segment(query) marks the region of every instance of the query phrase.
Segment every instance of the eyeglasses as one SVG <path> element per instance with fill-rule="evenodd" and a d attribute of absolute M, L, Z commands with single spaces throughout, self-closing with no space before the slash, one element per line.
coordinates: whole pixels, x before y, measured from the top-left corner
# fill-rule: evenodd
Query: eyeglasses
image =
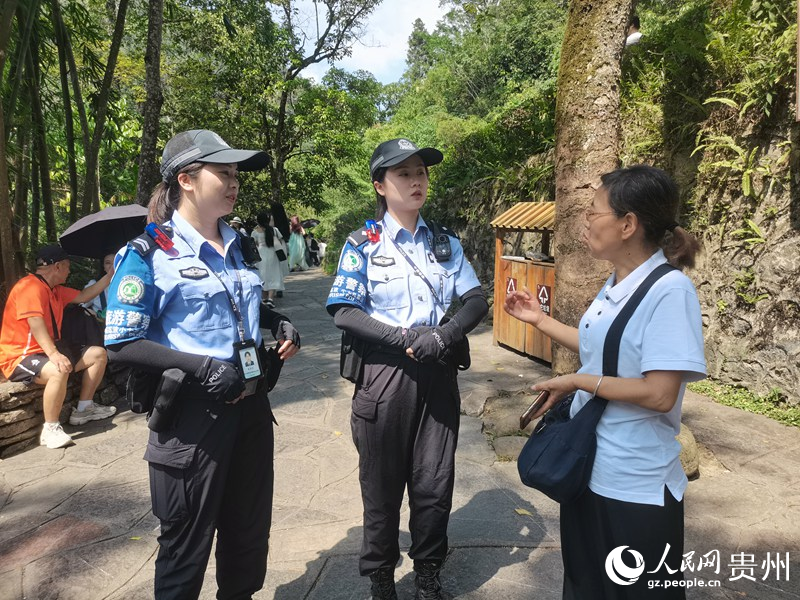
<path fill-rule="evenodd" d="M 591 222 L 597 217 L 605 215 L 616 215 L 615 211 L 609 211 L 597 212 L 593 211 L 589 208 L 584 210 L 584 216 L 586 220 Z"/>

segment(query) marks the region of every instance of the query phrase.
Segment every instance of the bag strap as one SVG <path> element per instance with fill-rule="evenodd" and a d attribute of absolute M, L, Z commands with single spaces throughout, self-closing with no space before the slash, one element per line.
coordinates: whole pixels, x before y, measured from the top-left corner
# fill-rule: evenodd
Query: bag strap
<path fill-rule="evenodd" d="M 48 306 L 52 322 L 52 327 L 54 334 L 54 342 L 60 340 L 60 333 L 58 327 L 51 304 L 48 299 Z M 52 293 L 52 290 L 46 280 L 42 276 L 37 273 L 33 273 L 34 276 L 38 278 L 41 282 L 45 284 Z"/>
<path fill-rule="evenodd" d="M 676 268 L 665 262 L 654 269 L 637 288 L 610 326 L 605 338 L 603 354 L 603 366 L 602 375 L 612 377 L 617 377 L 620 345 L 622 334 L 628 322 L 651 287 L 662 277 Z"/>

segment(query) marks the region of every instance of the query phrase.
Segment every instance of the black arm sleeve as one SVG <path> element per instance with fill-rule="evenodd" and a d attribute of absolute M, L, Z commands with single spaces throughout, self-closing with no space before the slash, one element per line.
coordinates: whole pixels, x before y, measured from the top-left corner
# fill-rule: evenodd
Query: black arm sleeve
<path fill-rule="evenodd" d="M 337 327 L 358 338 L 371 343 L 403 349 L 406 341 L 402 333 L 402 328 L 385 324 L 367 315 L 362 309 L 349 305 L 339 304 L 334 314 L 334 322 Z"/>
<path fill-rule="evenodd" d="M 127 366 L 136 367 L 146 371 L 160 373 L 169 368 L 177 368 L 190 374 L 195 374 L 203 364 L 206 357 L 192 354 L 172 349 L 152 341 L 143 339 L 136 340 L 107 346 L 107 353 L 110 361 Z"/>
<path fill-rule="evenodd" d="M 487 314 L 489 307 L 484 293 L 479 286 L 469 290 L 459 298 L 463 304 L 461 308 L 455 313 L 448 323 L 442 326 L 442 329 L 447 330 L 452 337 L 453 342 L 461 339 L 478 325 Z"/>
<path fill-rule="evenodd" d="M 260 327 L 268 329 L 275 335 L 278 329 L 278 327 L 281 321 L 290 321 L 289 318 L 271 309 L 263 304 L 261 304 L 259 308 L 259 320 Z"/>

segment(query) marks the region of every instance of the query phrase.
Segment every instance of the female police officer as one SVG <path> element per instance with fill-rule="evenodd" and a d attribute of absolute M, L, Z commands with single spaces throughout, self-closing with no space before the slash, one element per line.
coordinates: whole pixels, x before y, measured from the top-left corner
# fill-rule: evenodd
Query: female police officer
<path fill-rule="evenodd" d="M 455 236 L 445 228 L 424 221 L 419 213 L 428 192 L 428 166 L 442 162 L 442 152 L 432 148 L 420 149 L 406 139 L 395 139 L 380 144 L 373 154 L 369 170 L 377 194 L 379 223 L 368 222 L 368 227 L 351 234 L 342 251 L 337 275 L 326 306 L 346 335 L 342 351 L 354 348 L 363 363 L 347 376 L 356 382 L 351 418 L 352 434 L 359 453 L 360 480 L 364 507 L 364 535 L 359 566 L 361 574 L 371 577 L 373 598 L 395 599 L 394 569 L 399 557 L 399 518 L 404 488 L 408 486 L 412 543 L 408 554 L 414 561 L 417 599 L 441 599 L 439 571 L 447 552 L 447 527 L 452 501 L 455 453 L 459 423 L 460 401 L 456 378 L 458 362 L 467 367 L 469 358 L 456 358 L 458 348 L 466 344 L 465 336 L 487 314 L 488 306 L 475 274 Z M 459 296 L 464 306 L 444 325 L 441 321 L 454 296 Z"/>
<path fill-rule="evenodd" d="M 161 523 L 155 581 L 155 598 L 198 598 L 215 531 L 218 598 L 248 598 L 262 587 L 265 576 L 273 489 L 273 440 L 272 417 L 263 376 L 267 366 L 259 326 L 271 329 L 279 344 L 279 356 L 289 358 L 299 349 L 299 336 L 286 318 L 261 306 L 261 282 L 240 237 L 220 219 L 232 211 L 238 194 L 237 171 L 261 169 L 268 162 L 266 153 L 232 149 L 216 134 L 204 129 L 176 134 L 164 148 L 161 169 L 163 178 L 150 201 L 148 232 L 131 242 L 117 257 L 117 270 L 109 290 L 105 340 L 111 360 L 156 373 L 160 382 L 149 422 L 151 430 L 145 458 L 149 462 L 152 508 Z M 258 368 L 243 364 L 247 353 L 262 357 Z"/>

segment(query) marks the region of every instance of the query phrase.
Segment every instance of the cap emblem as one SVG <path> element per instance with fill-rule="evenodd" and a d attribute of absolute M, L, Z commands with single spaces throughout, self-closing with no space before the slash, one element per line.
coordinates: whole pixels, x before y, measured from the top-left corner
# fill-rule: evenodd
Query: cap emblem
<path fill-rule="evenodd" d="M 398 139 L 398 146 L 400 150 L 416 150 L 417 148 L 413 143 L 408 140 L 404 139 L 400 139 L 399 141 Z"/>

